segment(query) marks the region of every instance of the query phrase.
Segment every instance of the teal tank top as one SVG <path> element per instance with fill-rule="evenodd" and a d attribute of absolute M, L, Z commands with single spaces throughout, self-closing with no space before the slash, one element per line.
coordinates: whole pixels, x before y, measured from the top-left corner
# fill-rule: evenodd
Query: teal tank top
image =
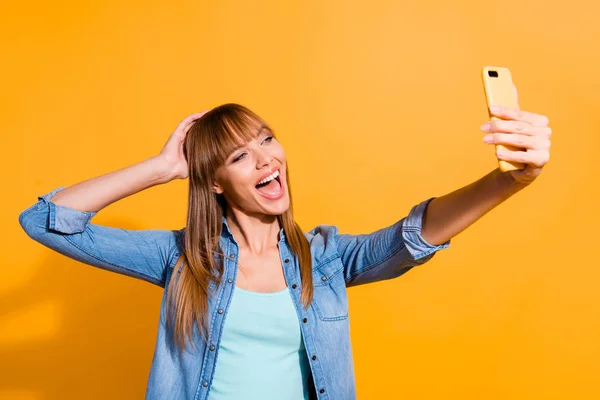
<path fill-rule="evenodd" d="M 309 400 L 308 385 L 310 374 L 310 368 L 302 337 L 295 307 L 287 286 L 283 291 L 271 293 L 252 292 L 235 287 L 225 321 L 217 356 L 214 375 L 208 398 L 210 400 Z"/>

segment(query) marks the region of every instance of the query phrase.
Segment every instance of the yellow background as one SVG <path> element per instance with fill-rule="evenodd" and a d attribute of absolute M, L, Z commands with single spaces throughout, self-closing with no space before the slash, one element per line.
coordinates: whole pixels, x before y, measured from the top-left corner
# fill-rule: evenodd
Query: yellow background
<path fill-rule="evenodd" d="M 274 126 L 286 150 L 291 170 L 297 220 L 306 231 L 320 223 L 338 225 L 343 233 L 366 233 L 388 225 L 406 215 L 412 205 L 428 197 L 441 195 L 473 181 L 497 167 L 492 147 L 483 143 L 479 127 L 487 118 L 479 70 L 486 64 L 511 67 L 523 109 L 549 115 L 554 132 L 551 162 L 537 181 L 453 240 L 452 247 L 397 280 L 349 289 L 358 399 L 600 399 L 600 298 L 597 254 L 600 163 L 595 158 L 600 144 L 598 126 L 600 79 L 598 5 L 582 0 L 568 2 L 506 1 L 359 2 L 333 1 L 59 1 L 6 2 L 0 13 L 1 78 L 0 127 L 2 134 L 2 265 L 0 280 L 0 399 L 142 399 L 153 353 L 162 290 L 149 284 L 79 264 L 30 240 L 18 225 L 18 214 L 50 190 L 133 164 L 157 153 L 179 121 L 189 114 L 230 101 L 248 106 Z M 93 222 L 132 229 L 181 228 L 185 222 L 187 182 L 179 181 L 145 191 L 108 207 Z"/>

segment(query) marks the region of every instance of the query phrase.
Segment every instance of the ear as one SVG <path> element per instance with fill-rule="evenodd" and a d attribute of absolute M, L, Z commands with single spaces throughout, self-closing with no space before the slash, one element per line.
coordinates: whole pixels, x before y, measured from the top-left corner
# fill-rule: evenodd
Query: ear
<path fill-rule="evenodd" d="M 222 187 L 216 182 L 212 185 L 212 186 L 211 190 L 215 192 L 217 194 L 222 194 L 224 191 Z"/>

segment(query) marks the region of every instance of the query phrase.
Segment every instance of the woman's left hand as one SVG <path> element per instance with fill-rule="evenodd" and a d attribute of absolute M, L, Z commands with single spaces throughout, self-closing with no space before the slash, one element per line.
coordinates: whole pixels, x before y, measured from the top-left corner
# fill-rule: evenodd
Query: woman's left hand
<path fill-rule="evenodd" d="M 496 156 L 500 160 L 525 164 L 525 169 L 509 171 L 507 172 L 516 182 L 528 184 L 535 180 L 549 160 L 551 143 L 550 137 L 552 133 L 547 116 L 510 108 L 495 106 L 490 107 L 491 114 L 501 120 L 492 120 L 482 125 L 481 130 L 489 134 L 484 137 L 484 142 L 490 144 L 498 144 L 511 146 L 521 149 L 516 151 L 506 150 L 496 150 Z"/>

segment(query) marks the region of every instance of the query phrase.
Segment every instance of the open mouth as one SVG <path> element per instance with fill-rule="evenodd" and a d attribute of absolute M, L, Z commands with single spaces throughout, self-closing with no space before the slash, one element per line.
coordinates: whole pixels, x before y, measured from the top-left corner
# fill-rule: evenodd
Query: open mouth
<path fill-rule="evenodd" d="M 283 192 L 283 186 L 281 180 L 280 170 L 277 170 L 270 176 L 266 178 L 260 183 L 255 186 L 258 191 L 264 196 L 268 198 L 278 198 Z"/>

